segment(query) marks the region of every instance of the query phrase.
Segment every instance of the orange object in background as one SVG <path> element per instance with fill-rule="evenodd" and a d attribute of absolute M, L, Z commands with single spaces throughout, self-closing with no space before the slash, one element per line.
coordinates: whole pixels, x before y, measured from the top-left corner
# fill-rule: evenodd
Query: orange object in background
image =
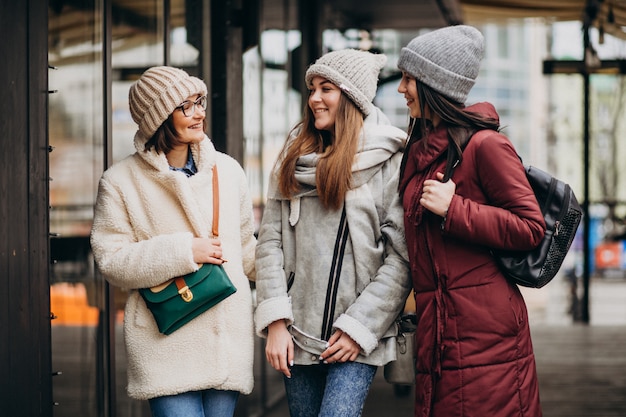
<path fill-rule="evenodd" d="M 81 326 L 96 326 L 98 322 L 99 309 L 89 305 L 87 301 L 87 293 L 85 285 L 81 283 L 71 283 L 63 282 L 51 285 L 50 290 L 51 311 L 57 318 L 51 321 L 52 325 Z"/>
<path fill-rule="evenodd" d="M 605 242 L 598 245 L 595 250 L 595 261 L 597 269 L 620 269 L 622 264 L 621 258 L 623 250 L 623 243 L 618 241 L 619 242 Z"/>

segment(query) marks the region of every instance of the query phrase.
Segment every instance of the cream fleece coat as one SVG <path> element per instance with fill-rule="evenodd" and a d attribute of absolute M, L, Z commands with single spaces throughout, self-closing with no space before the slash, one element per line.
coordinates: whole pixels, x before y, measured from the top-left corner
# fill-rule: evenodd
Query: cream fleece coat
<path fill-rule="evenodd" d="M 144 399 L 210 388 L 250 393 L 253 387 L 253 333 L 252 304 L 249 279 L 254 279 L 254 255 L 255 245 L 253 213 L 244 172 L 238 162 L 223 153 L 217 152 L 208 137 L 191 148 L 198 173 L 188 178 L 182 173 L 170 170 L 165 155 L 144 151 L 145 138 L 138 133 L 135 137 L 136 153 L 115 164 L 104 173 L 100 180 L 91 237 L 92 248 L 98 268 L 110 284 L 131 290 L 125 307 L 124 332 L 128 363 L 128 395 L 133 398 Z M 237 292 L 169 336 L 160 334 L 153 317 L 136 289 L 155 286 L 170 279 L 198 269 L 192 255 L 192 237 L 210 237 L 212 221 L 212 166 L 217 163 L 220 192 L 219 199 L 220 211 L 219 228 L 226 271 L 237 288 Z"/>

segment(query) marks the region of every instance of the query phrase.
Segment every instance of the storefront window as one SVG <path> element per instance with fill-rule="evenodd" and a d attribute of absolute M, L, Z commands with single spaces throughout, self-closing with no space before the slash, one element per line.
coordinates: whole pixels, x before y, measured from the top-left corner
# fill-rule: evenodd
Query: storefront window
<path fill-rule="evenodd" d="M 98 339 L 98 331 L 102 325 L 103 301 L 103 284 L 95 279 L 89 239 L 97 181 L 103 166 L 103 137 L 104 113 L 102 99 L 103 86 L 102 69 L 102 5 L 99 0 L 59 6 L 51 5 L 49 12 L 49 85 L 52 92 L 49 98 L 49 142 L 52 148 L 50 155 L 50 226 L 51 274 L 50 279 L 51 309 L 56 318 L 52 320 L 52 367 L 56 375 L 53 379 L 53 400 L 57 405 L 54 409 L 54 416 L 97 416 L 102 407 L 100 394 L 104 378 L 102 363 L 103 346 Z"/>

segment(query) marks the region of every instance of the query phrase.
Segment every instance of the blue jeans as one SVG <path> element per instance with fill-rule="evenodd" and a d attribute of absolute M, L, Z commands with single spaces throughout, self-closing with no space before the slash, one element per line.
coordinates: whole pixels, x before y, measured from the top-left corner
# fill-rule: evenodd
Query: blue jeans
<path fill-rule="evenodd" d="M 289 409 L 291 417 L 360 417 L 372 381 L 378 367 L 355 362 L 311 365 L 296 365 L 291 368 L 291 378 L 284 378 Z"/>
<path fill-rule="evenodd" d="M 234 413 L 239 395 L 238 391 L 226 391 L 211 389 L 208 390 L 187 392 L 170 396 L 157 397 L 149 400 L 151 411 L 153 417 L 232 417 Z"/>

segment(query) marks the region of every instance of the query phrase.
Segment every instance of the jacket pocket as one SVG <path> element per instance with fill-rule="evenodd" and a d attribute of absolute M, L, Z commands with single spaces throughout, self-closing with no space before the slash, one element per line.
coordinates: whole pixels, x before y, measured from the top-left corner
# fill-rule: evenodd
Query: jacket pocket
<path fill-rule="evenodd" d="M 128 298 L 127 304 L 125 310 L 125 320 L 134 327 L 145 329 L 151 327 L 151 326 L 156 328 L 156 322 L 151 312 L 147 307 L 145 302 L 141 296 L 140 296 L 138 291 L 132 291 Z"/>

